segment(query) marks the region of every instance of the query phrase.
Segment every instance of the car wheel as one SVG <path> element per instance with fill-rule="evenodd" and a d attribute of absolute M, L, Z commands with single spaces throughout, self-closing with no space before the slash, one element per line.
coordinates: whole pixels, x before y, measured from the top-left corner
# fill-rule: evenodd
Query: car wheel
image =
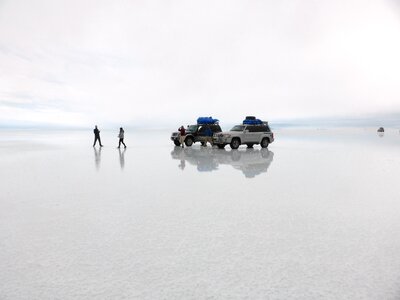
<path fill-rule="evenodd" d="M 192 137 L 187 137 L 185 140 L 185 144 L 187 147 L 191 147 L 193 145 L 193 141 L 194 142 Z"/>
<path fill-rule="evenodd" d="M 263 148 L 267 148 L 269 144 L 269 139 L 267 138 L 263 138 L 261 142 L 261 147 Z"/>
<path fill-rule="evenodd" d="M 181 145 L 179 141 L 178 140 L 174 140 L 174 144 L 177 146 L 180 146 Z"/>
<path fill-rule="evenodd" d="M 219 144 L 217 145 L 219 149 L 224 149 L 225 147 L 225 145 L 223 144 Z"/>
<path fill-rule="evenodd" d="M 232 140 L 230 144 L 230 147 L 233 149 L 238 149 L 238 148 L 240 145 L 241 144 L 239 138 L 236 138 L 232 139 Z"/>
<path fill-rule="evenodd" d="M 249 148 L 253 148 L 253 145 L 255 144 L 249 144 L 251 143 L 247 144 L 248 149 Z"/>

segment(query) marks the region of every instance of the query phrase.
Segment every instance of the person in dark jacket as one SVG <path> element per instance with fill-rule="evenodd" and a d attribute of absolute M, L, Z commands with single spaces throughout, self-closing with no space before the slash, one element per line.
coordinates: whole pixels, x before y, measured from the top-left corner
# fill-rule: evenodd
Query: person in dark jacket
<path fill-rule="evenodd" d="M 204 131 L 204 142 L 203 146 L 207 147 L 207 142 L 209 142 L 213 147 L 213 143 L 212 139 L 213 133 L 210 127 L 207 126 Z"/>
<path fill-rule="evenodd" d="M 121 126 L 120 131 L 118 136 L 119 138 L 119 144 L 118 148 L 120 148 L 121 144 L 121 142 L 124 146 L 125 149 L 126 147 L 126 146 L 124 142 L 124 131 L 122 127 Z"/>
<path fill-rule="evenodd" d="M 178 129 L 180 135 L 179 136 L 179 140 L 182 148 L 184 148 L 184 144 L 186 133 L 186 131 L 183 125 Z"/>
<path fill-rule="evenodd" d="M 103 146 L 101 143 L 100 135 L 100 131 L 97 126 L 98 125 L 95 125 L 95 129 L 93 130 L 95 138 L 94 141 L 93 147 L 95 147 L 97 141 L 99 141 L 99 143 L 100 147 L 104 147 Z"/>

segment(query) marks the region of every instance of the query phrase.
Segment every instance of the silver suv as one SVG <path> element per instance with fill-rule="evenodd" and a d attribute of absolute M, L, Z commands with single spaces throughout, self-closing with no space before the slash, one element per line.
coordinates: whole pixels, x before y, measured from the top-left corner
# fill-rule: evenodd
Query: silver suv
<path fill-rule="evenodd" d="M 237 149 L 241 144 L 246 144 L 248 148 L 252 148 L 256 144 L 260 144 L 262 148 L 267 148 L 269 144 L 274 141 L 274 135 L 271 131 L 268 125 L 268 122 L 262 122 L 259 124 L 246 124 L 238 125 L 234 126 L 231 130 L 227 132 L 215 133 L 213 136 L 213 143 L 218 146 L 218 148 L 222 149 L 229 144 L 232 149 Z"/>

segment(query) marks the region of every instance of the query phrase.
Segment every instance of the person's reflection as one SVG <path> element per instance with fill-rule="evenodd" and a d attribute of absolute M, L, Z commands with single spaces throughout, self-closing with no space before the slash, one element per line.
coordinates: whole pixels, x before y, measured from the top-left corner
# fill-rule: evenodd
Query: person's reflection
<path fill-rule="evenodd" d="M 181 159 L 180 162 L 181 163 L 177 166 L 183 171 L 185 169 L 186 165 L 186 163 L 184 159 Z"/>
<path fill-rule="evenodd" d="M 98 171 L 100 167 L 101 159 L 101 152 L 102 148 L 101 147 L 98 149 L 95 147 L 93 147 L 94 151 L 95 158 L 95 162 L 96 170 Z"/>
<path fill-rule="evenodd" d="M 193 157 L 196 159 L 197 169 L 200 172 L 208 172 L 213 171 L 218 169 L 218 163 L 215 156 L 213 149 L 211 148 L 202 147 Z"/>
<path fill-rule="evenodd" d="M 120 148 L 118 148 L 119 152 L 120 166 L 122 171 L 124 168 L 125 164 L 125 160 L 124 156 L 126 149 L 125 147 L 123 151 L 122 152 Z"/>

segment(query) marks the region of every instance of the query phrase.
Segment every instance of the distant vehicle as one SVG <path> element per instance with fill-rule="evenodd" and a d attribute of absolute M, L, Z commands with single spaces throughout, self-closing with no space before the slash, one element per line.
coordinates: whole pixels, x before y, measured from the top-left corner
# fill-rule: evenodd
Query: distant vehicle
<path fill-rule="evenodd" d="M 381 127 L 376 131 L 379 132 L 384 132 L 384 128 L 382 127 Z"/>
<path fill-rule="evenodd" d="M 234 126 L 231 130 L 227 132 L 215 133 L 213 136 L 213 143 L 218 146 L 218 148 L 222 149 L 229 144 L 232 149 L 237 149 L 241 144 L 246 144 L 248 148 L 252 148 L 256 144 L 260 144 L 262 148 L 267 148 L 269 144 L 274 141 L 274 135 L 269 126 L 268 122 L 264 122 L 254 117 L 246 117 L 242 124 Z"/>
<path fill-rule="evenodd" d="M 191 147 L 194 143 L 199 142 L 203 145 L 205 140 L 205 136 L 206 128 L 210 128 L 213 134 L 217 133 L 222 132 L 222 130 L 219 124 L 219 120 L 209 117 L 198 117 L 196 125 L 189 125 L 186 130 L 186 135 L 184 143 L 187 147 Z M 180 146 L 179 137 L 179 132 L 173 132 L 171 136 L 171 140 L 173 141 L 176 146 Z"/>

